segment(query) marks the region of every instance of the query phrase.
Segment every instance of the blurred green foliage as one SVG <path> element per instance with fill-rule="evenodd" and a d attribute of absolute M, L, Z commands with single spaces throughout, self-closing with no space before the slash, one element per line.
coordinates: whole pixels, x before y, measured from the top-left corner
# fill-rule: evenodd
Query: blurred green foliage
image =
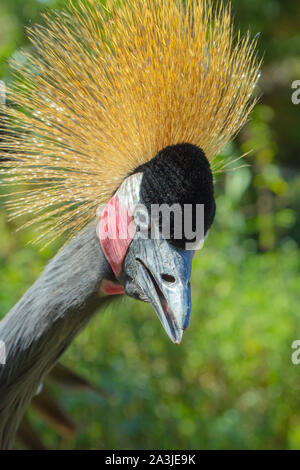
<path fill-rule="evenodd" d="M 254 35 L 260 32 L 260 52 L 266 54 L 259 91 L 263 95 L 249 123 L 234 143 L 224 150 L 224 156 L 235 158 L 244 153 L 251 152 L 245 159 L 247 166 L 225 174 L 217 182 L 217 218 L 204 249 L 198 253 L 194 261 L 192 283 L 193 307 L 192 322 L 179 347 L 172 344 L 164 333 L 151 307 L 129 299 L 121 300 L 97 316 L 63 356 L 63 362 L 112 393 L 112 398 L 107 400 L 90 392 L 70 393 L 60 391 L 58 397 L 66 410 L 73 414 L 80 427 L 76 439 L 64 441 L 31 412 L 29 417 L 47 445 L 53 448 L 157 448 L 256 449 L 271 448 L 300 449 L 300 368 L 291 363 L 291 343 L 300 337 L 300 269 L 300 224 L 299 217 L 300 199 L 299 150 L 300 146 L 299 119 L 300 107 L 291 103 L 291 82 L 300 78 L 300 3 L 293 0 L 232 0 L 236 21 L 244 31 L 250 26 Z M 31 231 L 15 232 L 15 224 L 8 222 L 3 208 L 0 214 L 0 316 L 5 314 L 36 278 L 58 247 L 52 246 L 43 251 L 27 244 L 32 237 Z M 29 47 L 24 35 L 24 27 L 35 21 L 43 21 L 39 13 L 49 6 L 61 7 L 66 1 L 2 0 L 0 7 L 0 79 L 9 80 L 7 59 L 16 54 L 20 46 Z"/>

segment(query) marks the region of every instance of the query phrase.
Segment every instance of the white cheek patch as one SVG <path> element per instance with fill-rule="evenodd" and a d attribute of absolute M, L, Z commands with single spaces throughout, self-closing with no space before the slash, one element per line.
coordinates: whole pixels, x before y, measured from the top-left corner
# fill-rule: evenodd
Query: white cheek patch
<path fill-rule="evenodd" d="M 104 254 L 114 273 L 117 277 L 121 272 L 123 262 L 130 244 L 135 235 L 136 229 L 134 221 L 134 211 L 139 202 L 140 194 L 140 187 L 143 174 L 138 173 L 126 178 L 119 189 L 107 204 L 101 214 L 100 221 L 97 231 Z"/>
<path fill-rule="evenodd" d="M 134 211 L 135 207 L 140 201 L 140 188 L 142 180 L 143 173 L 136 173 L 126 178 L 120 187 L 116 194 L 117 194 L 121 203 L 126 207 L 128 211 Z"/>

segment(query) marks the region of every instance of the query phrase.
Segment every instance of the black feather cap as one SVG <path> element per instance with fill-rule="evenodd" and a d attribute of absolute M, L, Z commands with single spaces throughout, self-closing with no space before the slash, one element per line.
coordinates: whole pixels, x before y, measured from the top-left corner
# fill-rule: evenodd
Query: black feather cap
<path fill-rule="evenodd" d="M 142 182 L 140 188 L 140 201 L 147 209 L 149 214 L 151 214 L 151 206 L 166 204 L 170 206 L 178 203 L 183 209 L 185 205 L 189 204 L 192 209 L 192 226 L 194 231 L 197 227 L 195 219 L 196 215 L 196 204 L 204 204 L 204 218 L 202 231 L 206 234 L 213 222 L 216 208 L 214 197 L 213 177 L 209 162 L 202 149 L 192 144 L 186 143 L 165 147 L 150 161 L 136 168 L 135 172 L 143 172 Z M 171 219 L 170 242 L 179 248 L 184 249 L 187 241 L 190 242 L 194 240 L 187 239 L 184 234 L 178 239 L 174 229 L 174 218 L 171 213 Z M 163 230 L 160 219 L 160 230 Z"/>

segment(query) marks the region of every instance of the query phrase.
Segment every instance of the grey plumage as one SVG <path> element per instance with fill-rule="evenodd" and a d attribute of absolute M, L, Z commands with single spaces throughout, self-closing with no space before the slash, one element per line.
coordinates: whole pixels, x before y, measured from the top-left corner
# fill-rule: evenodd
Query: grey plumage
<path fill-rule="evenodd" d="M 0 339 L 6 343 L 7 360 L 5 365 L 0 365 L 0 449 L 6 449 L 11 447 L 17 429 L 26 407 L 31 399 L 37 392 L 43 379 L 58 360 L 61 355 L 79 332 L 88 322 L 97 309 L 105 304 L 110 298 L 100 296 L 99 291 L 100 283 L 103 278 L 112 278 L 112 271 L 103 254 L 96 234 L 95 225 L 91 224 L 81 232 L 65 246 L 47 266 L 39 278 L 7 315 L 0 323 Z"/>

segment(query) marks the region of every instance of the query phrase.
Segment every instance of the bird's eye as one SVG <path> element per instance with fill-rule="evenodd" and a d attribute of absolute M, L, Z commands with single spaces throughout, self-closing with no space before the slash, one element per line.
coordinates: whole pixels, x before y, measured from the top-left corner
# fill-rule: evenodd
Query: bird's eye
<path fill-rule="evenodd" d="M 161 274 L 161 276 L 163 280 L 164 281 L 168 283 L 175 283 L 176 281 L 175 277 L 171 275 L 167 274 Z"/>

